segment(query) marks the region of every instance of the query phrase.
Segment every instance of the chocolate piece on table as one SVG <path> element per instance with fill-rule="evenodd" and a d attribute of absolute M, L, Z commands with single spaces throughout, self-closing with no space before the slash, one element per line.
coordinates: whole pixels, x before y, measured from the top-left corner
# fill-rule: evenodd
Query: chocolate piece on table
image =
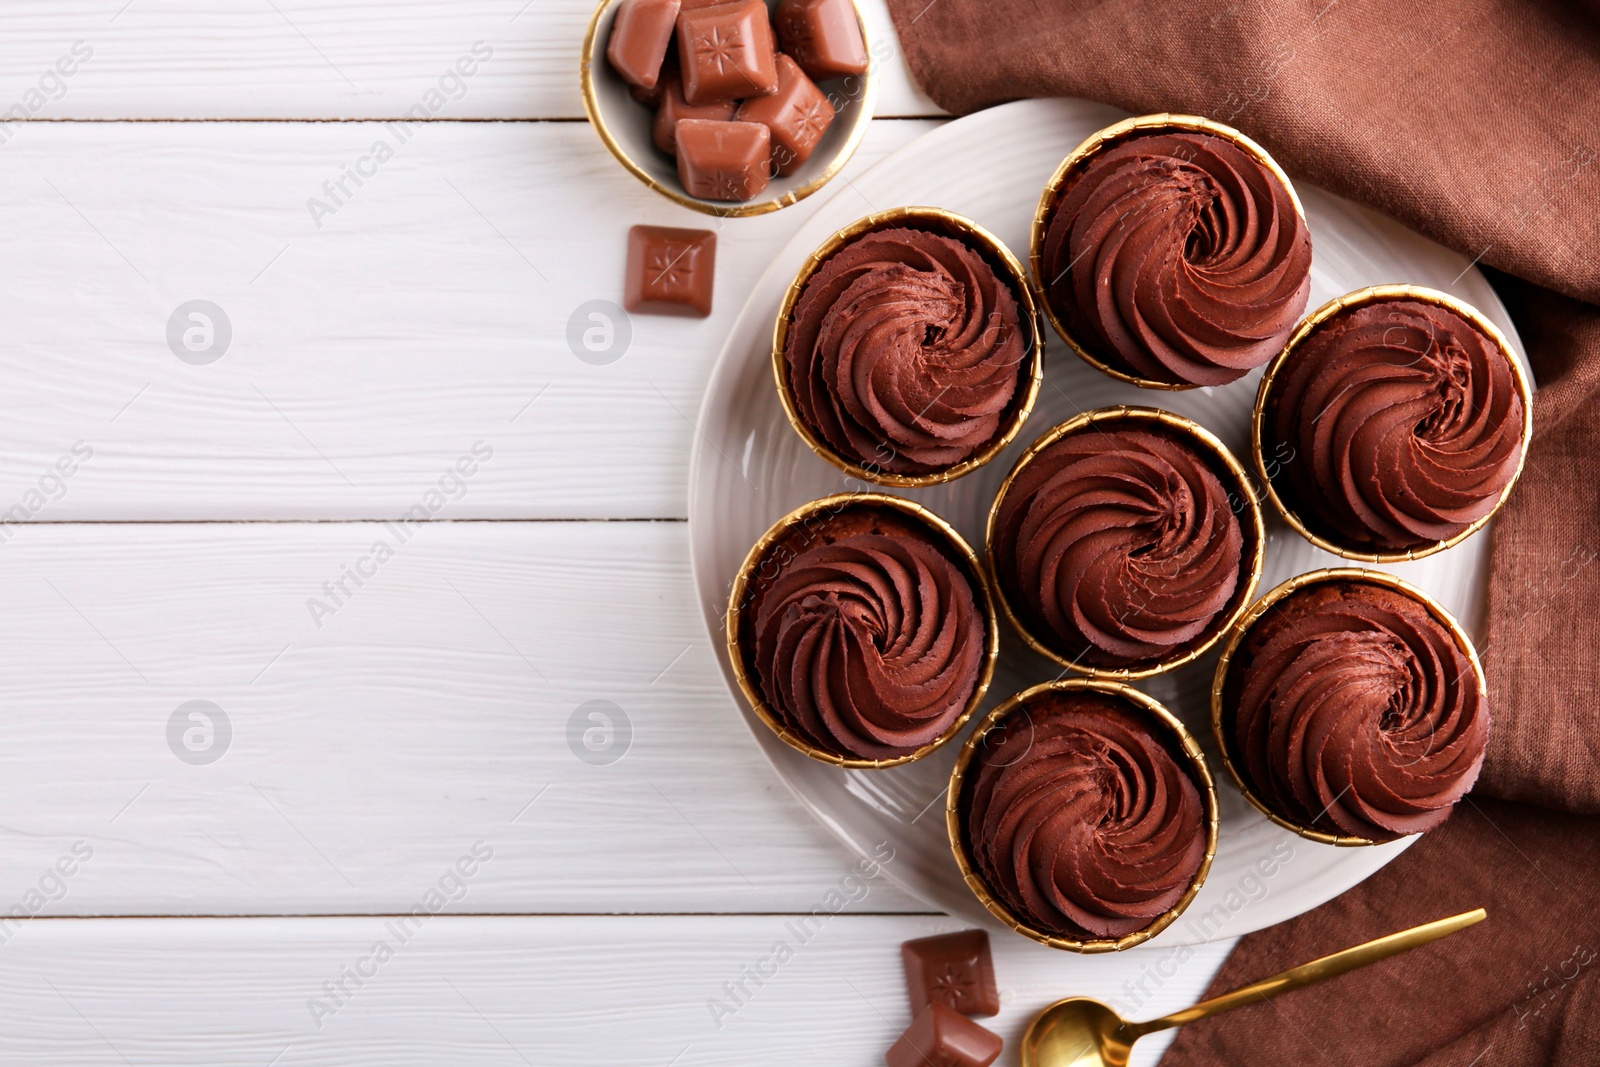
<path fill-rule="evenodd" d="M 704 317 L 711 313 L 712 303 L 716 237 L 712 231 L 637 225 L 629 230 L 625 284 L 624 307 L 631 312 Z"/>
<path fill-rule="evenodd" d="M 732 2 L 680 13 L 677 24 L 678 46 L 685 100 L 694 105 L 766 95 L 778 89 L 774 36 L 766 5 L 760 0 L 736 0 Z"/>
<path fill-rule="evenodd" d="M 681 119 L 676 128 L 678 171 L 681 183 L 688 195 L 708 200 L 747 201 L 760 194 L 768 185 L 770 161 L 770 135 L 766 125 L 748 122 Z"/>
<path fill-rule="evenodd" d="M 657 83 L 679 13 L 679 0 L 623 0 L 614 18 L 607 44 L 606 54 L 608 62 L 630 85 L 646 90 L 652 89 Z"/>
<path fill-rule="evenodd" d="M 862 32 L 851 0 L 781 0 L 774 17 L 783 52 L 790 54 L 811 78 L 821 80 L 847 74 L 863 74 L 868 68 L 868 59 Z"/>
<path fill-rule="evenodd" d="M 931 1002 L 938 1002 L 965 1014 L 991 1016 L 999 1013 L 1000 1003 L 987 933 L 980 928 L 906 941 L 901 948 L 912 1012 L 920 1012 Z"/>
<path fill-rule="evenodd" d="M 734 117 L 740 121 L 760 122 L 770 130 L 772 159 L 780 176 L 790 175 L 808 159 L 833 119 L 835 112 L 828 100 L 792 58 L 780 53 L 776 61 L 779 79 L 778 89 L 774 94 L 744 100 Z"/>
<path fill-rule="evenodd" d="M 988 1067 L 999 1055 L 1003 1043 L 1000 1037 L 949 1006 L 936 1002 L 923 1009 L 888 1051 L 884 1059 L 889 1067 Z"/>
<path fill-rule="evenodd" d="M 717 121 L 729 121 L 735 116 L 735 104 L 731 101 L 721 101 L 699 106 L 689 105 L 684 99 L 679 78 L 675 73 L 666 81 L 662 97 L 653 122 L 652 135 L 655 146 L 669 155 L 677 155 L 676 128 L 679 121 L 686 119 L 697 119 Z"/>

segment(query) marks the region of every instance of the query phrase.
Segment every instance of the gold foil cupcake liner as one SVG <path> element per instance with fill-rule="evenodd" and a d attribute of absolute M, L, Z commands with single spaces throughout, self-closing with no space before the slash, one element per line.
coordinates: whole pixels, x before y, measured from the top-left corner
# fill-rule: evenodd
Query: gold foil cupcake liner
<path fill-rule="evenodd" d="M 771 362 L 779 398 L 789 423 L 814 453 L 844 472 L 872 483 L 901 488 L 925 487 L 951 481 L 988 463 L 1016 437 L 1034 406 L 1042 380 L 1044 330 L 1034 293 L 1024 267 L 998 238 L 971 220 L 940 208 L 909 206 L 872 213 L 839 230 L 808 256 L 784 295 L 775 322 Z M 851 242 L 868 233 L 899 226 L 928 230 L 976 248 L 1007 285 L 1017 300 L 1021 327 L 1027 332 L 1025 366 L 1018 370 L 1020 399 L 994 439 L 979 452 L 957 464 L 926 474 L 910 475 L 891 472 L 843 456 L 805 424 L 792 397 L 784 348 L 795 306 L 803 289 L 823 263 Z"/>
<path fill-rule="evenodd" d="M 999 627 L 994 605 L 977 554 L 949 524 L 925 507 L 904 499 L 880 493 L 858 492 L 829 495 L 800 506 L 777 521 L 750 549 L 734 580 L 725 617 L 725 645 L 740 690 L 759 719 L 789 746 L 816 760 L 846 768 L 876 769 L 912 762 L 934 752 L 959 734 L 981 703 L 991 683 L 999 652 Z M 888 759 L 867 759 L 843 755 L 816 746 L 787 727 L 766 702 L 740 639 L 742 616 L 757 572 L 767 561 L 769 552 L 797 529 L 806 526 L 819 533 L 833 517 L 853 508 L 885 508 L 911 518 L 949 549 L 964 566 L 986 626 L 985 652 L 977 686 L 960 714 L 938 738 L 911 753 Z"/>
<path fill-rule="evenodd" d="M 1470 662 L 1480 694 L 1486 694 L 1486 683 L 1481 663 L 1472 640 L 1452 614 L 1423 590 L 1389 573 L 1370 569 L 1342 567 L 1320 569 L 1291 578 L 1268 592 L 1235 624 L 1224 646 L 1214 674 L 1210 703 L 1212 730 L 1225 769 L 1246 800 L 1273 823 L 1311 841 L 1342 847 L 1355 847 L 1387 843 L 1355 835 L 1331 833 L 1295 823 L 1271 810 L 1248 785 L 1232 759 L 1232 744 L 1224 728 L 1223 690 L 1233 658 L 1254 625 L 1276 605 L 1297 592 L 1323 583 L 1352 582 L 1374 585 L 1399 593 L 1419 603 L 1449 632 L 1457 646 Z"/>
<path fill-rule="evenodd" d="M 1197 660 L 1222 638 L 1248 608 L 1263 572 L 1265 555 L 1265 527 L 1257 491 L 1242 465 L 1219 439 L 1198 423 L 1160 408 L 1117 406 L 1086 411 L 1047 431 L 1023 453 L 1002 482 L 988 513 L 985 535 L 985 565 L 994 596 L 1007 620 L 1030 648 L 1061 666 L 1091 678 L 1126 681 L 1145 678 L 1175 669 Z M 1224 616 L 1215 621 L 1208 634 L 1200 643 L 1148 665 L 1113 668 L 1095 667 L 1066 657 L 1030 629 L 1006 595 L 996 556 L 995 531 L 1001 504 L 1016 478 L 1037 455 L 1062 438 L 1101 424 L 1118 422 L 1148 423 L 1174 431 L 1218 462 L 1213 473 L 1226 474 L 1233 484 L 1228 487 L 1230 500 L 1239 515 L 1247 568 Z"/>
<path fill-rule="evenodd" d="M 1276 512 L 1302 536 L 1319 548 L 1354 562 L 1397 563 L 1422 558 L 1458 545 L 1487 525 L 1509 497 L 1521 475 L 1531 441 L 1533 426 L 1533 390 L 1524 369 L 1504 333 L 1475 307 L 1445 293 L 1424 287 L 1401 284 L 1370 286 L 1333 299 L 1309 314 L 1292 333 L 1283 350 L 1270 362 L 1258 388 L 1252 416 L 1252 453 L 1258 476 Z M 1514 383 L 1523 404 L 1523 423 L 1517 467 L 1491 511 L 1449 539 L 1401 551 L 1375 552 L 1344 545 L 1314 531 L 1278 492 L 1270 475 L 1265 454 L 1264 423 L 1266 406 L 1273 383 L 1296 349 L 1320 326 L 1340 313 L 1370 304 L 1395 300 L 1411 300 L 1443 307 L 1468 321 L 1491 339 L 1511 367 Z"/>
<path fill-rule="evenodd" d="M 878 71 L 868 49 L 868 68 L 865 74 L 846 76 L 859 82 L 859 91 L 852 90 L 851 95 L 862 115 L 818 176 L 777 198 L 744 203 L 709 201 L 690 196 L 675 183 L 665 184 L 634 159 L 613 130 L 599 101 L 596 79 L 605 75 L 607 63 L 605 57 L 606 39 L 601 28 L 610 29 L 609 15 L 623 0 L 600 0 L 587 26 L 581 54 L 580 89 L 585 111 L 592 128 L 619 163 L 648 187 L 677 204 L 710 215 L 726 218 L 754 216 L 769 213 L 799 202 L 822 188 L 845 167 L 862 141 L 873 116 Z M 867 25 L 856 0 L 850 0 L 864 43 L 870 42 Z M 644 105 L 637 105 L 641 123 L 648 125 L 651 113 Z"/>
<path fill-rule="evenodd" d="M 1215 786 L 1200 745 L 1183 723 L 1156 700 L 1125 684 L 1105 680 L 1075 679 L 1041 683 L 1012 696 L 985 715 L 963 746 L 951 774 L 946 801 L 946 825 L 951 847 L 965 884 L 992 915 L 1015 932 L 1049 947 L 1086 954 L 1120 951 L 1143 944 L 1171 925 L 1191 903 L 1206 880 L 1216 852 L 1220 819 Z M 1193 780 L 1202 793 L 1206 814 L 1207 843 L 1204 856 L 1187 890 L 1174 906 L 1140 930 L 1119 938 L 1071 939 L 1039 930 L 1018 919 L 990 890 L 971 859 L 960 810 L 962 788 L 965 774 L 989 729 L 1042 694 L 1084 691 L 1120 698 L 1151 717 L 1158 729 L 1167 730 L 1178 742 Z"/>
<path fill-rule="evenodd" d="M 1112 367 L 1077 340 L 1051 305 L 1048 296 L 1050 279 L 1044 277 L 1043 252 L 1046 227 L 1067 180 L 1086 168 L 1095 156 L 1118 143 L 1139 136 L 1168 131 L 1184 131 L 1208 134 L 1229 141 L 1260 163 L 1285 187 L 1297 213 L 1304 219 L 1304 209 L 1289 177 L 1263 147 L 1236 129 L 1200 116 L 1161 113 L 1128 118 L 1097 131 L 1067 154 L 1043 189 L 1032 224 L 1029 263 L 1041 307 L 1056 334 L 1085 362 L 1111 377 L 1144 388 L 1173 391 L 1195 388 L 1192 384 L 1153 380 Z"/>

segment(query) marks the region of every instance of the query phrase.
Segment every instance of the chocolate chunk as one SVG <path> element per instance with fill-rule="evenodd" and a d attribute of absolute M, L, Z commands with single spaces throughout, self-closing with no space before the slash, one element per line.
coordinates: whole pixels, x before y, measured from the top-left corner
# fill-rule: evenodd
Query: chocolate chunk
<path fill-rule="evenodd" d="M 763 0 L 739 0 L 680 13 L 676 24 L 685 100 L 694 105 L 766 95 L 778 88 L 773 29 Z"/>
<path fill-rule="evenodd" d="M 920 1012 L 931 1002 L 938 1002 L 965 1014 L 991 1016 L 999 1013 L 1000 1003 L 987 933 L 980 928 L 907 941 L 901 947 L 912 1012 Z"/>
<path fill-rule="evenodd" d="M 629 230 L 625 284 L 624 307 L 631 312 L 704 317 L 711 314 L 716 237 L 712 231 L 637 225 Z"/>
<path fill-rule="evenodd" d="M 888 1051 L 884 1059 L 889 1067 L 988 1067 L 999 1055 L 1003 1043 L 1000 1037 L 945 1004 L 935 1002 L 924 1008 Z"/>
<path fill-rule="evenodd" d="M 635 101 L 653 109 L 657 108 L 663 99 L 669 82 L 678 79 L 678 65 L 676 49 L 670 47 L 663 62 L 655 85 L 648 89 L 633 85 L 629 86 L 629 94 Z"/>
<path fill-rule="evenodd" d="M 784 52 L 790 55 L 811 78 L 820 80 L 847 74 L 863 74 L 868 68 L 868 59 L 860 26 L 851 0 L 781 0 L 774 19 Z"/>
<path fill-rule="evenodd" d="M 719 121 L 728 121 L 734 117 L 735 105 L 732 101 L 721 101 L 699 106 L 688 105 L 684 98 L 678 77 L 675 73 L 667 81 L 653 124 L 653 141 L 658 148 L 670 155 L 676 155 L 676 128 L 679 121 L 686 119 L 697 119 Z"/>
<path fill-rule="evenodd" d="M 689 195 L 708 200 L 747 201 L 760 194 L 768 185 L 770 161 L 770 135 L 767 127 L 759 123 L 694 119 L 681 119 L 676 126 L 678 170 L 680 180 Z"/>
<path fill-rule="evenodd" d="M 614 18 L 607 43 L 606 56 L 610 64 L 630 85 L 646 90 L 652 89 L 657 83 L 679 14 L 680 0 L 623 0 Z"/>
<path fill-rule="evenodd" d="M 771 95 L 749 99 L 741 104 L 735 116 L 738 120 L 763 123 L 770 130 L 772 159 L 780 176 L 790 175 L 808 159 L 833 119 L 835 111 L 824 95 L 790 56 L 779 54 L 776 62 L 779 80 L 777 91 Z"/>

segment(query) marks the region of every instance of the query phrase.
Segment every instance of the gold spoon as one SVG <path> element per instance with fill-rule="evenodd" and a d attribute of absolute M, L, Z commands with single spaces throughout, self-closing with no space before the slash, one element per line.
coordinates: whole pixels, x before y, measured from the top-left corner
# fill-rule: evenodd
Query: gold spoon
<path fill-rule="evenodd" d="M 1141 1037 L 1324 981 L 1427 943 L 1482 921 L 1487 913 L 1481 908 L 1391 934 L 1323 957 L 1146 1023 L 1125 1021 L 1108 1006 L 1091 998 L 1078 997 L 1061 1000 L 1044 1009 L 1030 1026 L 1023 1039 L 1021 1057 L 1023 1067 L 1126 1067 L 1133 1043 Z"/>

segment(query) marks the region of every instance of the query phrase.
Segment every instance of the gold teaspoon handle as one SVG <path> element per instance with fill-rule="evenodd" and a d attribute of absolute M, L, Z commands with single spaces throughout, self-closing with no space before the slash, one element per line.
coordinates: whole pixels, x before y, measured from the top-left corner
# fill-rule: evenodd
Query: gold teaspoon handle
<path fill-rule="evenodd" d="M 1288 992 L 1313 985 L 1425 944 L 1475 924 L 1486 918 L 1486 910 L 1480 908 L 1401 931 L 1325 956 L 1154 1020 L 1127 1024 L 1129 1042 L 1144 1035 L 1178 1026 Z"/>

